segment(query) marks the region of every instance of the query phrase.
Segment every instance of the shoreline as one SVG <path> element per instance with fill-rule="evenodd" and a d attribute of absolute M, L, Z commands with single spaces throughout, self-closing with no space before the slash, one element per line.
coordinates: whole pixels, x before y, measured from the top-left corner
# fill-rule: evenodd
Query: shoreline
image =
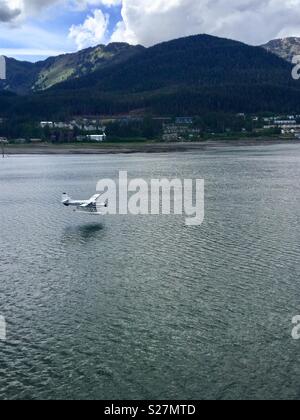
<path fill-rule="evenodd" d="M 59 145 L 48 144 L 30 145 L 9 145 L 5 147 L 5 155 L 74 155 L 78 154 L 85 155 L 120 154 L 153 153 L 169 153 L 180 152 L 203 151 L 218 147 L 251 146 L 283 145 L 286 144 L 300 144 L 300 140 L 292 139 L 272 139 L 262 138 L 254 139 L 226 140 L 210 140 L 202 142 L 180 143 L 120 143 L 114 144 L 108 143 L 88 145 L 67 144 Z"/>

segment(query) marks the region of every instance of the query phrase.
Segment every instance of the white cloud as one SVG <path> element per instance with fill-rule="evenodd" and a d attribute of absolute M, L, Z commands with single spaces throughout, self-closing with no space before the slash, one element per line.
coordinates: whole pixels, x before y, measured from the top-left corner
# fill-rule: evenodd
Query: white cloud
<path fill-rule="evenodd" d="M 98 9 L 93 12 L 93 15 L 87 17 L 83 24 L 78 25 L 74 25 L 70 28 L 69 37 L 74 40 L 78 48 L 81 49 L 99 44 L 105 42 L 106 38 L 107 30 L 109 22 L 109 16 Z"/>
<path fill-rule="evenodd" d="M 19 23 L 23 22 L 26 18 L 31 17 L 39 13 L 48 7 L 56 3 L 60 2 L 64 2 L 66 0 L 0 0 L 0 22 L 8 22 Z"/>
<path fill-rule="evenodd" d="M 20 22 L 39 13 L 48 7 L 58 3 L 69 8 L 82 11 L 91 8 L 102 6 L 110 7 L 115 6 L 121 4 L 122 0 L 0 0 L 0 22 L 11 22 L 16 21 Z"/>
<path fill-rule="evenodd" d="M 184 36 L 205 33 L 239 40 L 252 44 L 261 44 L 277 37 L 294 36 L 300 36 L 300 0 L 0 0 L 0 24 L 2 28 L 1 39 L 13 40 L 14 44 L 21 48 L 26 47 L 36 49 L 38 43 L 43 50 L 69 49 L 82 48 L 111 41 L 128 42 L 132 44 L 140 43 L 146 46 L 150 46 L 160 42 Z M 31 27 L 41 28 L 40 18 L 48 15 L 55 19 L 57 13 L 70 13 L 71 10 L 80 11 L 88 10 L 89 14 L 81 25 L 74 25 L 70 28 L 69 39 L 65 40 L 67 28 L 63 27 L 57 34 L 47 32 L 47 25 L 42 37 L 35 39 L 33 35 L 27 33 L 29 18 L 31 22 Z M 109 16 L 103 12 L 103 8 L 110 13 L 110 8 L 121 6 L 122 12 L 122 19 L 116 25 L 112 33 L 108 34 Z M 52 8 L 50 15 L 47 8 L 51 6 L 58 6 Z M 55 44 L 59 38 L 60 46 Z M 29 43 L 25 45 L 26 38 Z"/>
<path fill-rule="evenodd" d="M 115 6 L 121 4 L 122 0 L 69 0 L 69 2 L 70 6 L 76 10 L 83 11 L 91 7 L 98 7 L 103 6 L 110 7 Z"/>
<path fill-rule="evenodd" d="M 0 23 L 14 22 L 16 24 L 24 22 L 26 18 L 40 13 L 48 7 L 57 3 L 78 10 L 99 10 L 97 17 L 88 17 L 85 22 L 77 27 L 72 27 L 72 32 L 77 40 L 84 38 L 85 46 L 89 41 L 93 44 L 98 40 L 103 41 L 103 31 L 108 19 L 100 10 L 102 6 L 111 7 L 122 5 L 122 20 L 116 26 L 110 40 L 126 41 L 132 43 L 140 43 L 148 46 L 163 41 L 194 34 L 205 33 L 237 39 L 254 44 L 259 44 L 274 38 L 284 36 L 300 36 L 300 0 L 0 0 Z M 97 23 L 101 28 L 96 28 Z M 94 25 L 90 19 L 94 19 Z"/>
<path fill-rule="evenodd" d="M 0 22 L 9 22 L 12 20 L 16 19 L 21 13 L 21 11 L 20 4 L 16 3 L 14 4 L 7 1 L 1 0 L 0 3 Z"/>
<path fill-rule="evenodd" d="M 134 45 L 139 43 L 137 38 L 133 30 L 132 30 L 126 25 L 124 21 L 119 21 L 121 22 L 118 22 L 110 39 L 110 42 L 126 42 Z"/>
<path fill-rule="evenodd" d="M 112 39 L 138 43 L 148 46 L 159 42 L 193 34 L 206 33 L 235 39 L 254 44 L 260 44 L 277 37 L 289 35 L 300 36 L 299 22 L 300 18 L 300 0 L 179 0 L 122 0 L 122 13 L 123 21 L 116 26 Z"/>
<path fill-rule="evenodd" d="M 122 0 L 101 0 L 102 4 L 105 6 L 110 7 L 114 7 L 119 5 L 122 4 Z"/>

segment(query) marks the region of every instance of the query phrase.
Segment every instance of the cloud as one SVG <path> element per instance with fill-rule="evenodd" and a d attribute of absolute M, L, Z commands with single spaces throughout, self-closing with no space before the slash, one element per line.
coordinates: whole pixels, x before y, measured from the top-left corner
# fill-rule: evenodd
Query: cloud
<path fill-rule="evenodd" d="M 122 2 L 122 0 L 75 0 L 76 3 L 84 5 L 85 7 L 94 6 L 100 6 L 102 5 L 108 7 L 114 7 L 120 5 Z"/>
<path fill-rule="evenodd" d="M 149 46 L 159 42 L 193 34 L 206 33 L 236 39 L 253 44 L 261 44 L 273 38 L 287 36 L 300 36 L 300 0 L 141 0 L 0 0 L 0 24 L 12 22 L 16 24 L 38 15 L 48 7 L 57 4 L 78 11 L 88 10 L 96 14 L 87 17 L 81 25 L 72 26 L 71 35 L 78 45 L 87 45 L 89 41 L 92 45 L 109 37 L 104 36 L 104 31 L 106 34 L 108 18 L 102 11 L 103 7 L 107 9 L 115 7 L 121 7 L 122 20 L 117 23 L 111 35 L 111 41 L 126 41 L 132 43 L 139 43 Z"/>
<path fill-rule="evenodd" d="M 83 24 L 77 25 L 73 25 L 70 29 L 69 33 L 69 37 L 74 41 L 79 49 L 81 49 L 99 44 L 105 42 L 106 38 L 107 30 L 109 22 L 109 15 L 105 14 L 99 9 L 94 11 L 92 15 L 87 17 Z"/>
<path fill-rule="evenodd" d="M 9 22 L 13 20 L 18 16 L 21 14 L 21 9 L 17 7 L 12 7 L 10 6 L 8 1 L 1 0 L 0 3 L 0 22 Z"/>
<path fill-rule="evenodd" d="M 31 17 L 40 12 L 46 8 L 60 1 L 65 1 L 63 0 L 0 0 L 0 22 L 9 23 L 7 22 L 19 23 L 23 22 L 26 18 Z"/>
<path fill-rule="evenodd" d="M 102 6 L 109 8 L 117 6 L 119 6 L 122 4 L 122 0 L 65 0 L 66 5 L 69 5 L 70 8 L 77 11 L 84 11 L 84 10 L 100 8 Z"/>
<path fill-rule="evenodd" d="M 33 44 L 40 42 L 26 33 L 29 23 L 32 27 L 45 29 L 42 46 L 43 50 L 57 49 L 54 39 L 60 37 L 60 45 L 58 49 L 67 49 L 83 48 L 101 43 L 120 41 L 148 46 L 164 41 L 185 36 L 204 33 L 235 39 L 251 44 L 258 45 L 275 38 L 289 36 L 300 36 L 300 0 L 0 0 L 0 29 L 2 26 L 1 40 L 6 38 L 10 44 L 19 48 L 36 48 L 35 45 L 25 44 L 25 39 L 32 39 Z M 51 29 L 46 34 L 48 26 L 42 22 L 41 16 L 52 19 L 53 23 L 59 17 L 56 34 Z M 82 14 L 82 23 L 70 26 L 69 22 L 72 10 L 77 19 Z M 118 17 L 121 9 L 121 19 L 115 24 L 116 15 Z M 52 6 L 58 6 L 52 8 L 50 14 L 47 10 Z M 68 18 L 64 24 L 63 20 L 64 15 Z M 22 31 L 16 32 L 22 26 Z"/>
<path fill-rule="evenodd" d="M 75 9 L 76 10 L 81 11 L 89 9 L 91 7 L 95 7 L 103 5 L 108 7 L 117 5 L 121 3 L 121 0 L 0 0 L 0 22 L 13 22 L 17 20 L 19 23 L 23 21 L 27 18 L 29 18 L 41 13 L 41 12 L 49 7 L 59 3 L 63 6 Z"/>
<path fill-rule="evenodd" d="M 184 36 L 202 33 L 206 33 L 236 39 L 253 44 L 260 44 L 277 37 L 289 35 L 300 36 L 299 22 L 300 18 L 300 0 L 186 0 L 122 0 L 122 20 L 117 24 L 111 39 L 115 40 L 139 43 L 148 46 L 164 41 Z"/>
<path fill-rule="evenodd" d="M 74 26 L 72 29 L 73 38 L 68 38 L 69 23 L 64 24 L 63 20 L 64 16 L 70 17 L 77 16 L 81 13 L 87 10 L 94 10 L 95 7 L 102 6 L 109 7 L 117 4 L 119 0 L 10 0 L 0 0 L 0 43 L 2 48 L 1 53 L 10 56 L 21 56 L 25 55 L 36 56 L 47 56 L 65 52 L 71 52 L 75 50 L 75 41 L 79 47 L 92 45 L 102 41 L 104 29 L 109 18 L 106 14 L 104 19 L 101 11 L 86 19 L 84 23 L 78 27 Z M 57 29 L 53 32 L 52 24 L 47 25 L 51 20 Z"/>

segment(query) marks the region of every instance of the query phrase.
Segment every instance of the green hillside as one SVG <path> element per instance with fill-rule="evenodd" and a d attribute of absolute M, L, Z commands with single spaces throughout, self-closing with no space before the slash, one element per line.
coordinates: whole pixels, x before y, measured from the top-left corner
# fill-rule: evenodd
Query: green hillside
<path fill-rule="evenodd" d="M 4 115 L 19 115 L 30 118 L 42 118 L 67 117 L 75 115 L 127 113 L 133 111 L 143 113 L 165 115 L 198 115 L 204 112 L 245 112 L 249 113 L 268 112 L 300 112 L 300 84 L 291 78 L 291 64 L 263 48 L 249 46 L 240 42 L 204 35 L 199 35 L 166 42 L 147 49 L 140 47 L 131 47 L 126 44 L 114 44 L 48 60 L 44 62 L 34 85 L 34 89 L 39 91 L 23 97 L 1 96 L 0 102 Z M 24 85 L 29 84 L 24 74 L 22 78 Z M 28 80 L 33 76 L 28 66 Z M 62 79 L 69 79 L 61 83 L 55 84 Z"/>

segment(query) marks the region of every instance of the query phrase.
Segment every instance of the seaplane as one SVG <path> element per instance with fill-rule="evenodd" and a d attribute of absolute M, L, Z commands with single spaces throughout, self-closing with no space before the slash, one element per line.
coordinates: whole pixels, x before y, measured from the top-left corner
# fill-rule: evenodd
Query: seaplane
<path fill-rule="evenodd" d="M 88 200 L 73 200 L 67 193 L 63 193 L 62 196 L 62 204 L 67 207 L 75 207 L 74 212 L 80 213 L 84 213 L 94 215 L 103 215 L 102 211 L 101 213 L 101 208 L 107 208 L 108 206 L 108 199 L 104 202 L 100 202 L 100 200 L 101 194 L 97 194 L 93 196 Z"/>

